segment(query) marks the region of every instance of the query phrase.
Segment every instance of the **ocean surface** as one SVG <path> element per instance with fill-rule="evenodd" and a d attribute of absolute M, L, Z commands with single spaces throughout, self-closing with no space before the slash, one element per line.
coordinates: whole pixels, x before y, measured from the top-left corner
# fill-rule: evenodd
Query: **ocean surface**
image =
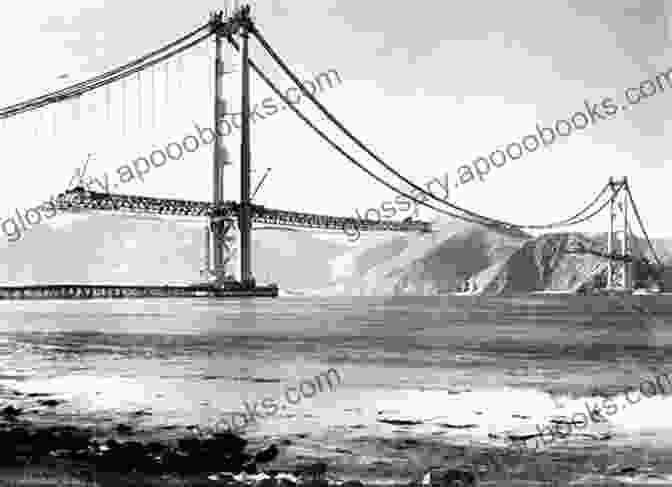
<path fill-rule="evenodd" d="M 124 422 L 148 431 L 171 425 L 221 425 L 248 410 L 245 406 L 270 398 L 278 410 L 244 427 L 247 435 L 260 437 L 311 436 L 320 449 L 364 438 L 404 435 L 428 436 L 448 442 L 503 443 L 507 434 L 534 432 L 537 424 L 547 424 L 549 417 L 585 412 L 601 396 L 620 393 L 629 385 L 638 390 L 640 382 L 672 370 L 672 295 L 613 297 L 536 295 L 522 298 L 487 298 L 460 296 L 368 298 L 280 298 L 272 300 L 121 300 L 0 302 L 0 380 L 6 402 L 13 403 L 8 391 L 49 394 L 67 401 L 54 408 L 29 410 L 36 420 L 70 419 L 80 423 L 101 421 Z M 661 392 L 632 405 L 617 397 L 618 412 L 582 431 L 593 435 L 573 435 L 562 444 L 597 441 L 598 435 L 611 434 L 610 444 L 669 448 L 672 444 L 669 398 Z M 318 391 L 307 384 L 331 369 L 337 371 L 340 383 Z M 290 404 L 285 391 L 306 391 Z"/>

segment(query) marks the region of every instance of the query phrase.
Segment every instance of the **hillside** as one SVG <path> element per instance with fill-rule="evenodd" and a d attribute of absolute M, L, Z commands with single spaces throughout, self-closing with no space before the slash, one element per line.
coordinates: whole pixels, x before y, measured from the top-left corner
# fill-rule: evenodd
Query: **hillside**
<path fill-rule="evenodd" d="M 592 254 L 576 252 L 577 246 L 596 251 L 606 252 L 606 233 L 588 236 L 578 233 L 547 234 L 536 237 L 520 234 L 496 232 L 476 225 L 454 223 L 438 226 L 438 232 L 429 237 L 398 237 L 394 240 L 362 249 L 354 254 L 342 256 L 340 261 L 347 261 L 347 267 L 340 263 L 341 272 L 336 274 L 336 282 L 322 293 L 366 295 L 404 295 L 439 294 L 463 290 L 467 281 L 471 292 L 490 295 L 506 295 L 545 291 L 573 292 L 604 277 L 606 270 L 606 259 Z M 672 263 L 672 241 L 658 240 L 652 243 L 664 263 Z M 672 271 L 664 275 L 667 289 L 672 285 Z M 647 247 L 641 238 L 635 247 L 641 249 Z M 653 260 L 647 251 L 644 256 Z"/>
<path fill-rule="evenodd" d="M 321 294 L 384 295 L 429 294 L 455 290 L 469 277 L 490 267 L 513 254 L 531 236 L 519 233 L 495 233 L 474 225 L 457 222 L 438 225 L 435 234 L 398 236 L 381 243 L 362 241 L 354 251 L 342 256 L 334 262 L 334 281 L 329 288 L 321 290 Z"/>

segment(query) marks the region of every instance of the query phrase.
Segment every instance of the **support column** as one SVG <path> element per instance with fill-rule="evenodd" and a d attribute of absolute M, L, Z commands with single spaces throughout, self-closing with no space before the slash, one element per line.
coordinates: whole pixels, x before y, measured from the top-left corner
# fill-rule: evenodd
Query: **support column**
<path fill-rule="evenodd" d="M 215 35 L 214 106 L 213 174 L 213 202 L 216 207 L 224 204 L 223 185 L 223 170 L 225 165 L 230 164 L 228 151 L 223 142 L 223 138 L 219 129 L 221 119 L 226 115 L 226 102 L 222 94 L 222 86 L 224 70 L 221 29 L 223 25 L 223 13 L 219 11 L 211 14 L 211 22 Z M 208 242 L 207 255 L 212 255 L 212 267 L 211 274 L 216 284 L 235 280 L 234 272 L 231 268 L 235 238 L 235 222 L 230 218 L 215 214 L 209 218 L 211 247 Z"/>
<path fill-rule="evenodd" d="M 239 214 L 239 223 L 241 254 L 241 281 L 245 287 L 255 287 L 255 281 L 252 275 L 251 250 L 251 217 L 250 194 L 251 149 L 250 138 L 250 110 L 249 87 L 249 55 L 248 50 L 250 21 L 249 16 L 249 7 L 243 7 L 241 14 L 242 18 L 240 35 L 242 39 L 241 60 L 241 79 L 242 83 L 241 106 L 242 121 L 241 126 L 241 198 Z"/>
<path fill-rule="evenodd" d="M 614 269 L 612 255 L 614 250 L 613 245 L 614 240 L 613 236 L 614 230 L 614 205 L 615 201 L 614 194 L 614 184 L 613 179 L 611 176 L 608 183 L 611 191 L 611 198 L 609 205 L 609 227 L 607 247 L 607 252 L 609 256 L 608 263 L 607 278 L 607 282 L 606 286 L 610 290 L 613 286 L 613 277 Z"/>
<path fill-rule="evenodd" d="M 211 273 L 211 237 L 210 228 L 207 224 L 204 229 L 204 253 L 205 251 L 203 266 L 201 272 L 201 277 L 206 280 L 210 277 Z"/>
<path fill-rule="evenodd" d="M 627 177 L 623 177 L 623 184 L 624 184 L 621 197 L 622 201 L 623 223 L 622 250 L 623 255 L 626 256 L 630 255 L 629 229 L 628 214 L 628 199 L 627 194 L 628 188 Z M 631 289 L 631 269 L 632 263 L 625 261 L 623 263 L 623 285 L 625 289 Z"/>
<path fill-rule="evenodd" d="M 223 191 L 222 168 L 220 165 L 220 157 L 222 138 L 218 134 L 216 129 L 219 127 L 219 122 L 226 108 L 222 95 L 223 66 L 222 55 L 222 42 L 221 35 L 217 32 L 215 35 L 215 63 L 214 86 L 214 118 L 215 138 L 213 144 L 213 203 L 217 204 L 222 202 L 223 198 Z M 222 13 L 218 11 L 214 20 L 217 29 L 221 28 L 222 20 Z"/>
<path fill-rule="evenodd" d="M 222 41 L 220 33 L 216 31 L 215 38 L 215 55 L 214 118 L 215 138 L 213 144 L 213 203 L 216 205 L 223 203 L 223 184 L 221 170 L 220 159 L 222 139 L 219 135 L 217 130 L 219 122 L 222 116 L 222 105 L 226 103 L 222 98 L 222 83 L 223 73 L 222 50 Z M 223 267 L 224 261 L 224 251 L 221 238 L 223 233 L 221 226 L 217 224 L 215 220 L 211 219 L 213 250 L 213 271 L 216 281 L 221 280 L 224 271 Z M 222 20 L 222 12 L 217 12 L 215 20 L 216 29 L 221 28 Z"/>

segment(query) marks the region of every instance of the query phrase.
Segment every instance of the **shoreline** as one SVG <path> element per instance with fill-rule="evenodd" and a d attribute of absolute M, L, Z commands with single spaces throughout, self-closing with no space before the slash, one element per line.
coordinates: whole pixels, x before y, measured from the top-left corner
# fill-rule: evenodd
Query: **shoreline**
<path fill-rule="evenodd" d="M 531 396 L 511 396 L 511 403 L 527 404 L 529 409 L 510 416 L 499 390 L 492 395 L 466 389 L 447 393 L 448 399 L 440 401 L 447 391 L 416 391 L 414 395 L 401 394 L 389 404 L 380 403 L 381 393 L 373 391 L 364 395 L 378 406 L 389 405 L 390 411 L 380 410 L 372 418 L 349 409 L 349 417 L 336 415 L 331 420 L 302 426 L 289 416 L 274 427 L 232 433 L 243 436 L 249 452 L 242 459 L 250 460 L 257 452 L 275 445 L 279 454 L 272 462 L 257 465 L 258 471 L 283 472 L 295 476 L 307 464 L 326 462 L 328 484 L 336 486 L 348 481 L 359 481 L 367 485 L 420 485 L 424 474 L 435 468 L 467 468 L 480 473 L 482 486 L 513 479 L 521 485 L 538 485 L 537 481 L 559 478 L 564 486 L 594 471 L 616 475 L 620 469 L 626 479 L 654 473 L 672 475 L 672 469 L 656 459 L 672 458 L 672 445 L 651 451 L 631 437 L 619 434 L 588 438 L 584 431 L 565 431 L 567 424 L 556 424 L 558 437 L 549 442 L 547 427 L 541 433 L 534 428 L 536 416 L 524 416 L 535 411 Z M 170 457 L 167 466 L 204 449 L 202 445 L 214 441 L 226 428 L 194 424 L 161 422 L 153 410 L 116 411 L 66 410 L 70 401 L 32 387 L 32 392 L 5 389 L 3 396 L 12 405 L 0 410 L 0 441 L 4 445 L 20 444 L 19 458 L 0 468 L 0 480 L 15 476 L 13 471 L 24 468 L 27 460 L 25 453 L 39 452 L 29 468 L 38 472 L 56 462 L 81 466 L 83 472 L 98 470 L 105 451 L 115 450 L 119 456 L 142 457 L 152 453 Z M 220 457 L 204 464 L 203 475 L 193 475 L 186 485 L 196 485 L 207 480 L 210 485 L 219 485 L 207 477 L 227 470 Z M 489 424 L 488 411 L 474 413 L 475 417 L 465 416 L 478 403 L 499 405 L 492 420 L 498 427 L 490 433 L 472 428 L 472 419 L 480 423 L 480 429 Z M 157 478 L 181 483 L 185 476 L 165 469 Z M 124 485 L 125 472 L 105 474 L 117 478 L 111 485 Z M 645 402 L 664 408 L 663 397 Z M 311 404 L 312 417 L 320 411 L 317 404 Z M 322 399 L 333 407 L 333 397 L 325 395 Z M 201 462 L 201 453 L 195 454 L 190 463 Z M 410 407 L 406 415 L 393 409 Z M 566 412 L 576 409 L 570 404 L 565 404 Z M 422 405 L 434 406 L 428 409 L 415 409 Z M 559 410 L 552 415 L 560 422 Z M 142 483 L 155 477 L 146 475 Z M 575 405 L 585 406 L 581 398 Z M 536 411 L 542 415 L 552 410 Z M 532 445 L 545 445 L 538 450 Z M 226 443 L 220 436 L 219 445 Z M 246 484 L 242 479 L 236 486 Z"/>
<path fill-rule="evenodd" d="M 183 428 L 170 425 L 140 431 L 124 424 L 84 426 L 84 421 L 41 423 L 21 420 L 21 410 L 4 408 L 0 428 L 0 442 L 15 449 L 4 447 L 0 455 L 0 485 L 33 486 L 70 485 L 123 487 L 132 485 L 189 487 L 211 485 L 280 487 L 309 486 L 361 486 L 351 482 L 360 482 L 366 486 L 420 487 L 428 474 L 439 469 L 455 469 L 474 472 L 479 478 L 479 485 L 535 486 L 542 485 L 611 485 L 623 480 L 632 485 L 672 485 L 672 465 L 664 459 L 672 457 L 672 449 L 654 452 L 626 445 L 620 447 L 599 442 L 586 446 L 559 445 L 555 448 L 540 450 L 530 448 L 500 447 L 484 444 L 458 444 L 457 439 L 438 438 L 431 434 L 418 434 L 398 425 L 390 434 L 382 436 L 367 435 L 344 442 L 337 432 L 299 433 L 245 438 L 223 431 L 207 431 L 194 425 Z M 318 480 L 306 473 L 321 463 L 326 473 Z M 37 399 L 48 405 L 50 399 Z"/>
<path fill-rule="evenodd" d="M 403 476 L 392 475 L 392 462 L 374 461 L 364 468 L 354 468 L 347 476 L 331 473 L 335 458 L 312 458 L 299 456 L 269 463 L 266 468 L 255 462 L 256 468 L 248 468 L 247 473 L 226 474 L 230 469 L 218 470 L 224 466 L 221 446 L 235 442 L 245 445 L 245 440 L 220 435 L 213 438 L 180 438 L 175 449 L 165 451 L 169 455 L 171 467 L 152 471 L 146 466 L 136 471 L 124 471 L 119 468 L 123 461 L 133 461 L 140 467 L 141 458 L 149 458 L 149 452 L 157 452 L 160 448 L 157 442 L 143 443 L 134 441 L 97 443 L 98 452 L 87 457 L 81 449 L 66 452 L 64 439 L 53 451 L 32 460 L 17 457 L 16 463 L 8 464 L 6 455 L 0 468 L 0 485 L 59 485 L 110 486 L 163 485 L 187 487 L 211 485 L 216 486 L 225 485 L 237 487 L 256 485 L 289 487 L 298 486 L 378 486 L 413 487 L 425 485 L 428 472 L 453 469 L 475 472 L 479 479 L 479 485 L 535 486 L 542 485 L 611 485 L 624 481 L 631 485 L 672 485 L 672 474 L 654 473 L 654 468 L 639 464 L 645 454 L 624 449 L 601 457 L 597 463 L 591 455 L 581 451 L 546 452 L 526 451 L 521 454 L 511 450 L 468 448 L 443 443 L 402 438 L 392 441 L 368 439 L 368 448 L 383 454 L 385 450 L 414 451 L 418 463 Z M 205 460 L 196 454 L 214 451 L 203 447 L 210 442 L 218 443 L 216 457 Z M 443 458 L 441 468 L 420 465 L 431 458 Z M 273 451 L 271 446 L 243 457 L 248 460 Z M 323 464 L 325 473 L 318 481 L 310 475 L 310 471 L 318 469 Z M 45 431 L 54 432 L 59 428 L 31 430 L 45 440 L 48 436 Z M 61 428 L 61 432 L 70 431 L 74 437 L 82 438 L 82 430 Z M 209 470 L 197 470 L 202 463 L 211 461 Z M 610 462 L 616 457 L 622 460 L 616 464 Z M 341 460 L 347 455 L 341 450 Z"/>
<path fill-rule="evenodd" d="M 565 485 L 604 485 L 585 475 L 603 473 L 612 481 L 621 477 L 630 481 L 652 475 L 659 485 L 672 485 L 672 463 L 664 460 L 672 457 L 672 445 L 653 451 L 625 436 L 585 438 L 577 432 L 549 443 L 541 433 L 529 428 L 508 428 L 498 421 L 497 435 L 475 436 L 467 423 L 461 422 L 458 409 L 449 403 L 435 404 L 445 410 L 439 422 L 429 417 L 430 410 L 412 420 L 404 415 L 388 416 L 381 410 L 368 425 L 364 416 L 337 419 L 328 426 L 324 423 L 306 428 L 287 423 L 285 428 L 258 429 L 225 435 L 223 428 L 194 425 L 146 422 L 154 413 L 141 410 L 115 414 L 83 410 L 59 413 L 57 408 L 70 402 L 47 392 L 21 392 L 7 388 L 2 396 L 14 405 L 0 410 L 0 443 L 15 446 L 15 452 L 0 451 L 0 482 L 16 478 L 17 470 L 35 478 L 42 472 L 53 472 L 31 484 L 20 483 L 15 485 L 50 485 L 56 466 L 60 466 L 61 477 L 70 479 L 75 471 L 84 480 L 94 472 L 105 477 L 104 485 L 220 485 L 218 481 L 229 478 L 224 484 L 239 487 L 259 484 L 264 478 L 239 476 L 245 461 L 256 466 L 249 471 L 289 474 L 297 479 L 293 484 L 284 483 L 278 487 L 308 486 L 312 481 L 298 480 L 303 468 L 323 462 L 327 465 L 325 480 L 332 487 L 357 480 L 367 486 L 420 486 L 427 473 L 436 469 L 460 469 L 478 473 L 481 485 L 534 485 L 554 479 Z M 142 458 L 151 473 L 128 474 L 127 469 L 105 473 L 106 455 L 112 455 L 114 466 Z M 228 467 L 220 452 L 239 442 L 246 444 L 246 451 L 238 456 L 239 464 Z M 418 398 L 408 397 L 401 403 L 411 407 L 417 403 L 436 403 L 443 391 L 418 392 Z M 271 462 L 252 462 L 257 453 L 277 449 L 276 457 Z M 180 463 L 199 467 L 197 471 L 181 470 Z M 222 474 L 226 470 L 240 477 L 236 480 Z M 530 447 L 536 440 L 545 446 L 540 449 Z M 515 415 L 513 419 L 526 421 L 529 417 Z M 465 390 L 451 398 L 474 392 Z"/>

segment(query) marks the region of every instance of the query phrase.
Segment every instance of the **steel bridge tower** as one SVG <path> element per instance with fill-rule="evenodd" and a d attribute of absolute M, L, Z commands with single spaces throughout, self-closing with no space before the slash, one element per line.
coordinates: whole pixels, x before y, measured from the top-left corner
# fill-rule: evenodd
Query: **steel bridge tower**
<path fill-rule="evenodd" d="M 630 240 L 630 230 L 628 218 L 628 194 L 629 190 L 627 176 L 618 181 L 611 176 L 608 184 L 612 193 L 609 205 L 609 228 L 607 246 L 608 260 L 606 289 L 617 291 L 630 291 L 632 287 L 632 244 Z"/>
<path fill-rule="evenodd" d="M 236 8 L 225 23 L 222 11 L 211 13 L 210 22 L 215 37 L 214 102 L 213 181 L 213 203 L 216 208 L 225 204 L 223 191 L 224 179 L 224 167 L 232 164 L 229 158 L 229 152 L 223 142 L 220 124 L 227 112 L 226 102 L 222 93 L 224 70 L 224 61 L 222 42 L 229 36 L 237 34 L 241 37 L 241 154 L 240 202 L 237 209 L 237 220 L 229 214 L 214 212 L 205 230 L 205 267 L 201 275 L 216 285 L 225 286 L 241 284 L 246 288 L 254 288 L 256 283 L 252 273 L 251 250 L 252 208 L 250 194 L 251 151 L 250 130 L 249 61 L 248 46 L 249 32 L 251 25 L 250 6 Z M 236 242 L 238 236 L 240 244 L 240 278 L 236 279 Z"/>

